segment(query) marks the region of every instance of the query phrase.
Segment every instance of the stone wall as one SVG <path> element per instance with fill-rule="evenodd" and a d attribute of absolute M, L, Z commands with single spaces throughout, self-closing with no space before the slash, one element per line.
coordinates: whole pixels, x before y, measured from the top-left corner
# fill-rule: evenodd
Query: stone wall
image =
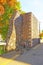
<path fill-rule="evenodd" d="M 14 30 L 13 29 L 9 40 L 9 41 L 7 45 L 7 50 L 10 51 L 8 50 L 12 50 L 16 49 L 16 34 Z"/>
<path fill-rule="evenodd" d="M 6 43 L 7 43 L 6 47 L 7 51 L 14 50 L 16 49 L 17 38 L 16 33 L 17 35 L 16 31 L 17 33 L 15 24 L 16 20 L 15 22 L 16 18 L 18 18 L 20 14 L 18 13 L 20 12 L 15 12 L 9 22 L 9 28 L 8 33 L 6 39 Z"/>

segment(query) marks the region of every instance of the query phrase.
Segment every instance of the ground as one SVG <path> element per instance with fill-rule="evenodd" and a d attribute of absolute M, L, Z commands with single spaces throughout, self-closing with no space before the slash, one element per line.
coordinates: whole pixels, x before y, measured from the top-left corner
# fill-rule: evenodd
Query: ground
<path fill-rule="evenodd" d="M 32 48 L 29 50 L 25 50 L 23 54 L 21 55 L 18 53 L 17 52 L 15 56 L 15 51 L 13 51 L 3 55 L 3 56 L 0 57 L 0 65 L 15 65 L 13 64 L 18 65 L 43 65 L 43 44 L 38 44 L 38 45 L 33 48 Z"/>

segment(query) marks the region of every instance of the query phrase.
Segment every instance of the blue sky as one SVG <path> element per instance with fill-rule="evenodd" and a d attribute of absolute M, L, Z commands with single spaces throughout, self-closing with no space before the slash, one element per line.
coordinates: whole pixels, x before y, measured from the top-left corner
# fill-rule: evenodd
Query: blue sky
<path fill-rule="evenodd" d="M 40 23 L 40 28 L 42 31 L 43 27 L 43 0 L 18 0 L 21 2 L 22 10 L 26 12 L 34 12 L 32 13 L 36 16 Z"/>

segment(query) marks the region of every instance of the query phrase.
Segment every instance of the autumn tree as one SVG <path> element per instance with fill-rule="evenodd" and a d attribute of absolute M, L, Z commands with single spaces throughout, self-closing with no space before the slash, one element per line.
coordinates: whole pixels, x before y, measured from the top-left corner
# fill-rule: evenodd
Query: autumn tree
<path fill-rule="evenodd" d="M 39 34 L 40 38 L 43 38 L 43 29 L 42 32 Z"/>
<path fill-rule="evenodd" d="M 2 35 L 3 39 L 5 39 L 8 31 L 9 25 L 9 19 L 10 21 L 12 14 L 16 11 L 14 10 L 19 10 L 20 11 L 21 10 L 21 6 L 19 1 L 15 0 L 0 0 L 0 34 Z"/>

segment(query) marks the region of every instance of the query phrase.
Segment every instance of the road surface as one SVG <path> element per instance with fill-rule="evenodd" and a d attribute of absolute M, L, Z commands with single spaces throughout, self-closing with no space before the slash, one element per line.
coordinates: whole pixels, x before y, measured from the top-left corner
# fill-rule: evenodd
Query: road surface
<path fill-rule="evenodd" d="M 24 54 L 17 58 L 16 59 L 16 60 L 28 63 L 32 65 L 43 65 L 43 44 L 40 44 L 36 46 L 30 50 L 25 52 Z"/>
<path fill-rule="evenodd" d="M 4 56 L 0 56 L 0 65 L 43 65 L 43 44 L 40 44 L 31 49 L 27 51 L 26 49 L 22 55 L 18 55 L 20 54 L 18 53 L 15 54 L 15 51 L 13 51 L 3 55 Z"/>

